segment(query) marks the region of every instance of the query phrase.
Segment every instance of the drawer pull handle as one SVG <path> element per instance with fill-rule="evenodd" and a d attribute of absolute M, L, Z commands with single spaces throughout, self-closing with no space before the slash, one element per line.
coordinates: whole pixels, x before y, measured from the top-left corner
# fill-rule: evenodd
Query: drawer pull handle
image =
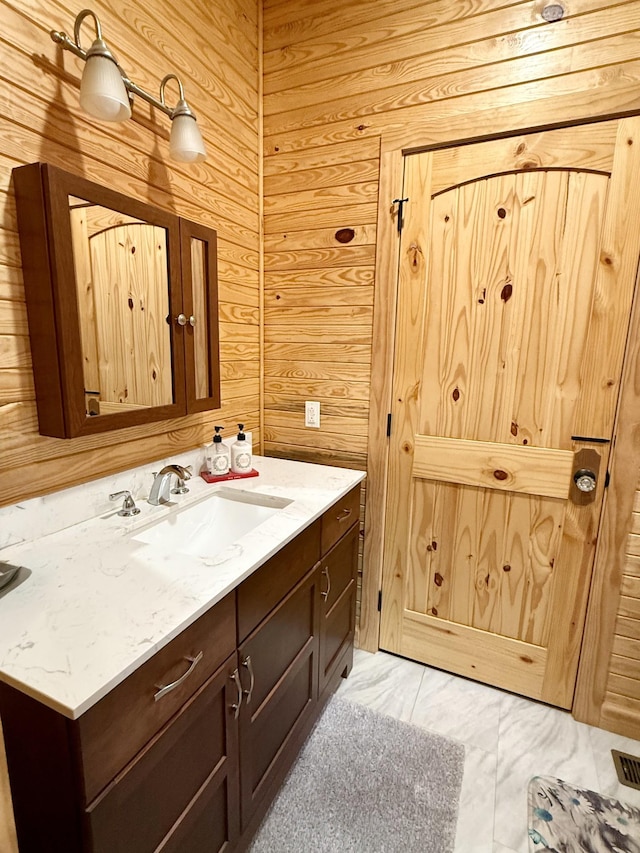
<path fill-rule="evenodd" d="M 158 692 L 154 694 L 154 701 L 158 701 L 167 694 L 181 685 L 192 673 L 203 657 L 203 651 L 200 651 L 196 657 L 185 657 L 185 661 L 189 661 L 190 665 L 187 671 L 183 675 L 173 682 L 167 685 L 155 685 L 159 687 Z"/>
<path fill-rule="evenodd" d="M 340 523 L 348 519 L 352 514 L 352 508 L 345 508 L 337 517 L 336 515 L 336 520 Z"/>
<path fill-rule="evenodd" d="M 237 691 L 237 703 L 233 703 L 229 706 L 234 712 L 234 719 L 238 719 L 240 712 L 242 701 L 243 691 L 237 667 L 230 677 L 235 683 Z"/>
<path fill-rule="evenodd" d="M 248 654 L 242 662 L 242 666 L 247 669 L 249 673 L 250 681 L 249 689 L 242 691 L 246 697 L 246 702 L 247 706 L 250 703 L 255 684 L 255 677 L 252 665 L 251 657 Z"/>
<path fill-rule="evenodd" d="M 331 583 L 329 569 L 326 565 L 322 570 L 322 575 L 327 578 L 327 587 L 326 591 L 321 591 L 321 595 L 326 603 L 327 599 L 331 590 Z"/>

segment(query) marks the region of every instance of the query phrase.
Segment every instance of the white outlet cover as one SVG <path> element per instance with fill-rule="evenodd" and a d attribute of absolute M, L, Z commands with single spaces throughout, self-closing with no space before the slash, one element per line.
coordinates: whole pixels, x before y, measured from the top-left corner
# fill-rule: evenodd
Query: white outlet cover
<path fill-rule="evenodd" d="M 320 403 L 317 401 L 305 401 L 305 427 L 320 428 Z"/>

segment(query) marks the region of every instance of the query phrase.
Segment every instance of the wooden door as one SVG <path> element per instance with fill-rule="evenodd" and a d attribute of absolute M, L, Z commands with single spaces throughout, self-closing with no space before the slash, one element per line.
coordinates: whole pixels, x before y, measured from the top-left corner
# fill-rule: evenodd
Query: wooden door
<path fill-rule="evenodd" d="M 566 708 L 571 706 L 602 502 L 640 246 L 640 119 L 634 118 L 406 156 L 405 160 L 405 209 L 401 248 L 383 578 L 381 648 Z M 573 474 L 582 467 L 597 472 L 596 491 L 584 495 L 574 484 Z"/>

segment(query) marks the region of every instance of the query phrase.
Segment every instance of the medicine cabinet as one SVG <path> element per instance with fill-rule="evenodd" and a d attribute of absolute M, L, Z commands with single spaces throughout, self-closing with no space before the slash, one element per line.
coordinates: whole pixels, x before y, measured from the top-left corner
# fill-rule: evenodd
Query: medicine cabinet
<path fill-rule="evenodd" d="M 220 407 L 217 277 L 217 247 L 215 231 L 44 163 L 34 163 L 13 170 L 40 434 L 69 439 Z"/>

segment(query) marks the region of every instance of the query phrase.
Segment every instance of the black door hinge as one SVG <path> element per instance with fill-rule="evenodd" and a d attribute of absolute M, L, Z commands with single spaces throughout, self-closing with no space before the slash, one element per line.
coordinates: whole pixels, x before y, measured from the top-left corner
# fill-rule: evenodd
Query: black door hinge
<path fill-rule="evenodd" d="M 390 437 L 391 433 L 392 415 L 391 413 L 388 413 L 387 418 L 386 437 Z"/>
<path fill-rule="evenodd" d="M 410 198 L 398 198 L 393 200 L 392 204 L 398 204 L 397 227 L 398 233 L 401 233 L 403 228 L 404 220 L 403 212 L 404 208 L 404 204 L 408 202 Z"/>
<path fill-rule="evenodd" d="M 610 483 L 610 473 L 608 469 L 605 476 L 605 479 L 604 488 L 608 488 Z"/>
<path fill-rule="evenodd" d="M 378 612 L 381 612 L 382 600 L 382 592 L 383 591 L 379 590 L 378 597 L 378 604 L 377 606 Z"/>

